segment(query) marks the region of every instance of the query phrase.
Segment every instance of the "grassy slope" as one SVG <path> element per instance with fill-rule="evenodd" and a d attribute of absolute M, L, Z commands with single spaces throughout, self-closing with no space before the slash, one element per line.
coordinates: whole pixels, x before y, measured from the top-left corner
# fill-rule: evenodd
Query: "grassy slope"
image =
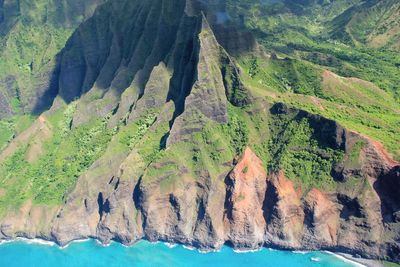
<path fill-rule="evenodd" d="M 103 170 L 99 166 L 89 171 L 92 164 L 99 159 L 112 160 L 113 156 L 121 153 L 126 155 L 133 150 L 138 151 L 146 166 L 159 157 L 162 152 L 160 141 L 168 130 L 168 123 L 161 124 L 154 128 L 150 129 L 156 120 L 159 110 L 148 110 L 132 123 L 127 124 L 125 120 L 121 120 L 116 127 L 110 129 L 107 125 L 111 117 L 111 113 L 103 118 L 94 118 L 88 122 L 76 128 L 70 128 L 72 118 L 76 110 L 77 101 L 59 108 L 56 112 L 43 114 L 41 118 L 44 122 L 49 132 L 44 139 L 41 135 L 33 133 L 23 145 L 18 146 L 12 154 L 0 163 L 0 217 L 5 215 L 9 210 L 17 210 L 30 198 L 34 204 L 43 204 L 52 206 L 61 204 L 66 196 L 73 188 L 79 176 L 85 173 L 96 172 L 96 175 L 101 175 Z M 35 145 L 43 141 L 41 147 Z M 30 156 L 34 150 L 34 158 Z"/>
<path fill-rule="evenodd" d="M 334 39 L 329 35 L 330 23 L 350 6 L 348 1 L 339 1 L 325 9 L 326 16 L 321 16 L 321 11 L 314 7 L 310 9 L 305 7 L 301 14 L 294 14 L 289 7 L 282 4 L 264 5 L 260 4 L 249 6 L 244 1 L 236 5 L 231 4 L 228 8 L 234 20 L 236 14 L 245 14 L 244 26 L 253 32 L 266 51 L 277 54 L 277 57 L 267 58 L 255 54 L 249 55 L 243 55 L 238 59 L 245 82 L 253 91 L 256 95 L 268 98 L 271 102 L 284 102 L 317 114 L 336 120 L 346 127 L 371 137 L 382 142 L 395 158 L 400 159 L 399 135 L 400 131 L 400 90 L 398 81 L 400 58 L 398 53 L 390 50 L 369 48 L 361 44 L 356 46 L 347 44 L 340 39 Z M 355 77 L 375 83 L 375 85 L 355 79 L 347 79 L 339 77 L 325 70 L 331 71 L 346 77 Z"/>
<path fill-rule="evenodd" d="M 320 83 L 315 84 L 315 80 L 303 81 L 302 92 L 310 92 L 307 94 L 299 94 L 291 86 L 291 80 L 298 80 L 291 76 L 291 72 L 275 66 L 280 66 L 282 61 L 286 64 L 285 60 L 275 59 L 267 59 L 260 62 L 255 75 L 250 75 L 254 59 L 250 58 L 243 58 L 240 62 L 244 79 L 249 88 L 257 95 L 267 98 L 270 102 L 284 102 L 315 114 L 319 114 L 323 116 L 337 121 L 344 126 L 374 139 L 381 141 L 390 152 L 399 160 L 400 154 L 399 147 L 400 139 L 399 135 L 400 129 L 400 107 L 390 94 L 378 88 L 372 84 L 356 79 L 351 79 L 340 77 L 328 71 L 323 71 L 317 67 L 313 69 L 314 73 L 310 76 L 318 75 Z"/>
<path fill-rule="evenodd" d="M 74 109 L 74 103 L 69 106 L 51 115 L 46 116 L 46 124 L 50 133 L 39 149 L 34 145 L 39 141 L 33 136 L 28 142 L 23 145 L 18 147 L 13 155 L 9 157 L 0 164 L 0 184 L 5 193 L 0 196 L 0 215 L 10 209 L 16 209 L 28 199 L 32 199 L 34 203 L 43 204 L 57 204 L 62 202 L 65 193 L 69 191 L 74 184 L 78 176 L 88 168 L 103 152 L 111 137 L 111 130 L 106 128 L 106 118 L 102 120 L 94 120 L 87 124 L 70 131 L 69 127 Z M 29 155 L 33 148 L 36 153 L 33 159 L 29 159 Z"/>
<path fill-rule="evenodd" d="M 400 15 L 400 3 L 395 0 L 385 0 L 381 1 L 377 1 L 374 5 L 369 5 L 368 2 L 359 6 L 351 10 L 352 15 L 347 18 L 344 16 L 337 18 L 332 25 L 333 27 L 333 34 L 340 34 L 339 31 L 346 32 L 353 43 L 358 44 L 366 44 L 371 47 L 380 48 L 389 48 L 399 51 L 400 47 L 399 43 L 400 37 L 400 25 L 398 18 Z"/>

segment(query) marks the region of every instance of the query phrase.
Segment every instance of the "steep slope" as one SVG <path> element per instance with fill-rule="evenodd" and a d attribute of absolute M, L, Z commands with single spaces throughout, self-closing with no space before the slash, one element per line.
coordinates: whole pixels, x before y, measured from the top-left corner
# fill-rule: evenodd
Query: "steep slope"
<path fill-rule="evenodd" d="M 334 29 L 332 30 L 333 35 L 342 35 L 345 33 L 349 39 L 353 42 L 366 44 L 372 47 L 379 48 L 385 47 L 399 51 L 400 31 L 400 24 L 398 20 L 400 13 L 400 5 L 398 1 L 388 0 L 384 1 L 366 1 L 362 5 L 348 9 L 344 13 L 333 20 L 332 24 Z"/>
<path fill-rule="evenodd" d="M 50 106 L 54 97 L 57 93 L 54 74 L 58 61 L 57 55 L 64 46 L 71 34 L 82 21 L 90 17 L 96 6 L 104 2 L 103 0 L 78 1 L 74 0 L 55 1 L 24 1 L 5 0 L 0 2 L 0 149 L 4 148 L 9 141 L 28 127 L 38 115 Z"/>
<path fill-rule="evenodd" d="M 232 22 L 223 21 L 224 2 L 212 4 L 193 0 L 121 0 L 107 2 L 97 8 L 93 15 L 76 29 L 58 55 L 52 74 L 56 94 L 51 96 L 52 107 L 39 116 L 32 125 L 13 138 L 0 154 L 0 240 L 19 236 L 44 238 L 64 245 L 73 240 L 85 238 L 96 238 L 105 243 L 116 240 L 129 245 L 143 238 L 182 243 L 205 249 L 218 248 L 227 243 L 238 249 L 253 249 L 264 245 L 290 249 L 326 249 L 349 252 L 371 258 L 388 259 L 399 262 L 400 220 L 400 203 L 395 190 L 400 181 L 399 164 L 388 154 L 380 143 L 354 131 L 354 124 L 343 125 L 315 114 L 330 115 L 324 101 L 336 103 L 356 111 L 377 105 L 380 97 L 392 99 L 382 108 L 398 120 L 399 109 L 390 94 L 363 80 L 340 77 L 310 63 L 269 54 L 254 34 Z M 389 121 L 377 121 L 377 126 L 385 122 L 394 134 L 399 130 Z M 315 101 L 312 110 L 306 101 Z M 355 107 L 356 100 L 360 100 L 360 107 Z"/>
<path fill-rule="evenodd" d="M 320 65 L 346 77 L 355 77 L 372 82 L 383 90 L 393 93 L 398 102 L 399 98 L 398 75 L 400 61 L 399 54 L 392 46 L 398 44 L 398 38 L 394 37 L 391 42 L 387 37 L 387 46 L 382 45 L 379 49 L 375 49 L 368 45 L 367 38 L 374 38 L 374 29 L 378 29 L 382 25 L 390 24 L 390 27 L 382 26 L 380 31 L 384 36 L 386 29 L 389 33 L 394 33 L 399 21 L 398 16 L 394 15 L 398 10 L 398 1 L 349 1 L 345 0 L 335 1 L 295 1 L 265 2 L 239 1 L 226 1 L 225 14 L 230 18 L 230 22 L 253 33 L 259 43 L 270 53 L 275 53 L 282 57 L 287 57 L 305 60 Z M 354 43 L 349 35 L 354 35 Z"/>
<path fill-rule="evenodd" d="M 51 104 L 51 98 L 56 94 L 52 79 L 52 73 L 57 63 L 56 55 L 64 46 L 71 34 L 82 21 L 91 16 L 96 6 L 105 1 L 101 0 L 80 1 L 74 0 L 56 1 L 29 1 L 23 0 L 19 1 L 5 0 L 0 2 L 0 104 L 0 119 L 8 118 L 13 115 L 25 112 L 32 112 L 40 113 Z"/>

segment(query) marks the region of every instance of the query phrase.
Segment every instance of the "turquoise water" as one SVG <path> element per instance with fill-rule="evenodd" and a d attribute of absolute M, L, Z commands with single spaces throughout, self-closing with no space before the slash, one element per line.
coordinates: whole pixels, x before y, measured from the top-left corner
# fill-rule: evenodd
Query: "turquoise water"
<path fill-rule="evenodd" d="M 249 267 L 291 267 L 302 266 L 309 267 L 318 266 L 341 267 L 353 266 L 352 264 L 341 260 L 332 255 L 321 252 L 297 253 L 265 249 L 256 252 L 244 253 L 235 253 L 231 248 L 225 247 L 219 252 L 201 253 L 195 250 L 186 249 L 181 246 L 177 246 L 170 248 L 161 243 L 154 244 L 143 241 L 131 247 L 126 247 L 114 242 L 108 248 L 100 245 L 95 241 L 91 240 L 86 242 L 72 243 L 67 247 L 62 249 L 56 246 L 43 245 L 39 244 L 29 244 L 22 241 L 18 241 L 7 243 L 0 245 L 0 267 L 7 267 L 87 267 L 91 266 L 96 267 L 111 267 L 116 266 L 131 267 L 148 267 L 153 266 L 162 267 L 164 266 L 179 267 L 227 266 L 232 267 L 244 266 Z"/>

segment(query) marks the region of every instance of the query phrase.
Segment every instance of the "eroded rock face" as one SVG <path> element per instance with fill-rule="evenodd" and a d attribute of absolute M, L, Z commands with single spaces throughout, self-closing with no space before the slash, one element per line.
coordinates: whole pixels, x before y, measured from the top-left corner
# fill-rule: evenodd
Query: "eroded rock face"
<path fill-rule="evenodd" d="M 225 223 L 228 229 L 227 239 L 230 240 L 235 247 L 244 248 L 253 248 L 264 245 L 265 221 L 263 211 L 263 203 L 265 198 L 266 186 L 266 179 L 267 175 L 261 161 L 253 152 L 250 148 L 247 148 L 242 157 L 226 179 L 227 193 L 225 204 L 226 213 L 225 218 Z"/>
<path fill-rule="evenodd" d="M 304 200 L 304 211 L 305 213 L 304 224 L 306 228 L 304 239 L 308 242 L 313 243 L 317 246 L 325 246 L 329 247 L 337 245 L 337 238 L 339 222 L 339 209 L 334 200 L 332 195 L 326 194 L 316 189 L 312 189 L 307 195 Z"/>
<path fill-rule="evenodd" d="M 295 188 L 294 184 L 285 177 L 283 172 L 267 175 L 261 161 L 248 147 L 230 173 L 213 180 L 207 172 L 200 173 L 196 180 L 182 169 L 179 181 L 171 186 L 165 187 L 159 185 L 169 176 L 160 176 L 159 179 L 148 181 L 142 178 L 132 179 L 140 176 L 141 160 L 138 154 L 133 152 L 124 160 L 120 160 L 118 174 L 106 180 L 100 177 L 82 178 L 62 209 L 51 214 L 24 206 L 20 213 L 1 222 L 1 238 L 9 238 L 17 236 L 40 237 L 55 240 L 63 245 L 72 240 L 90 237 L 97 238 L 106 243 L 112 240 L 117 240 L 125 244 L 131 244 L 142 238 L 184 243 L 205 249 L 218 248 L 226 242 L 239 249 L 248 249 L 266 245 L 292 249 L 316 249 L 327 248 L 362 254 L 363 256 L 378 257 L 380 253 L 386 253 L 395 259 L 398 238 L 395 234 L 391 242 L 382 238 L 384 232 L 397 234 L 382 222 L 382 214 L 390 214 L 391 223 L 389 227 L 396 227 L 398 208 L 395 194 L 389 194 L 381 200 L 382 192 L 398 182 L 397 167 L 376 183 L 379 189 L 376 191 L 368 185 L 357 195 L 342 193 L 325 193 L 314 188 L 305 195 Z M 44 219 L 52 229 L 38 227 Z M 386 205 L 387 210 L 383 211 L 380 205 Z M 90 179 L 97 179 L 96 184 Z M 41 217 L 41 222 L 34 219 Z"/>
<path fill-rule="evenodd" d="M 112 150 L 119 142 L 113 139 L 104 154 L 79 179 L 75 187 L 63 204 L 47 212 L 44 207 L 33 207 L 30 202 L 18 212 L 0 221 L 0 240 L 17 236 L 40 237 L 53 240 L 63 245 L 73 240 L 91 237 L 106 243 L 116 240 L 129 245 L 143 238 L 182 243 L 206 249 L 220 248 L 226 242 L 238 249 L 253 249 L 264 245 L 292 249 L 325 249 L 340 250 L 377 258 L 386 255 L 399 261 L 400 198 L 396 190 L 400 186 L 399 164 L 391 160 L 377 143 L 345 129 L 333 121 L 276 103 L 271 110 L 264 107 L 253 112 L 263 115 L 295 113 L 299 116 L 307 118 L 315 129 L 315 138 L 335 149 L 342 149 L 346 154 L 344 162 L 332 170 L 338 188 L 329 192 L 313 189 L 305 193 L 285 176 L 284 170 L 267 172 L 262 161 L 255 153 L 256 149 L 248 147 L 238 159 L 230 159 L 216 174 L 205 168 L 191 173 L 187 166 L 174 159 L 154 163 L 151 167 L 158 171 L 168 164 L 175 166 L 174 170 L 150 175 L 146 172 L 149 164 L 137 150 L 123 151 Z M 77 126 L 94 116 L 102 116 L 111 112 L 110 128 L 115 127 L 122 121 L 128 125 L 149 111 L 158 109 L 159 113 L 149 130 L 156 130 L 159 125 L 169 125 L 162 146 L 169 150 L 176 144 L 186 144 L 193 140 L 193 135 L 202 131 L 205 124 L 211 121 L 217 125 L 228 122 L 228 105 L 243 105 L 253 100 L 239 80 L 239 72 L 230 56 L 220 44 L 206 18 L 199 11 L 195 1 L 180 1 L 180 7 L 175 10 L 173 0 L 153 1 L 126 1 L 125 11 L 137 18 L 120 29 L 115 21 L 110 24 L 104 23 L 101 15 L 116 15 L 124 8 L 111 5 L 109 10 L 97 10 L 98 16 L 82 26 L 81 31 L 86 31 L 96 24 L 96 30 L 91 37 L 83 38 L 78 31 L 70 41 L 63 58 L 60 75 L 60 95 L 69 101 L 88 91 L 79 101 L 72 126 Z M 348 163 L 348 156 L 357 141 L 363 143 L 357 164 Z M 361 186 L 349 191 L 343 184 L 353 178 Z M 37 132 L 42 129 L 39 121 L 31 128 Z M 132 38 L 128 40 L 120 39 L 128 33 Z M 238 89 L 242 98 L 235 98 Z M 221 36 L 230 42 L 230 36 Z M 33 137 L 21 135 L 19 139 Z M 158 36 L 148 35 L 156 31 Z"/>
<path fill-rule="evenodd" d="M 30 201 L 26 203 L 17 211 L 10 212 L 1 222 L 0 227 L 0 239 L 7 239 L 19 237 L 32 238 L 37 238 L 50 239 L 48 233 L 49 233 L 53 218 L 54 218 L 57 213 L 57 207 L 49 208 L 45 206 L 36 206 Z"/>
<path fill-rule="evenodd" d="M 272 175 L 269 179 L 269 183 L 268 183 L 264 206 L 264 211 L 267 224 L 266 239 L 272 244 L 277 244 L 283 247 L 300 247 L 300 242 L 303 231 L 303 227 L 304 213 L 301 204 L 300 197 L 300 193 L 295 190 L 293 183 L 285 178 L 283 170 L 280 173 Z"/>

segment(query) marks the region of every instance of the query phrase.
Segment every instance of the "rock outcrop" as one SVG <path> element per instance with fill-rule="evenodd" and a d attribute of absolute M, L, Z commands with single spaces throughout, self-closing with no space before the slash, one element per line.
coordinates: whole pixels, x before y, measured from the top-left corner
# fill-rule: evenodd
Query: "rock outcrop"
<path fill-rule="evenodd" d="M 225 219 L 228 231 L 227 237 L 236 248 L 255 248 L 263 245 L 264 241 L 264 234 L 266 225 L 264 217 L 263 206 L 267 185 L 266 181 L 267 175 L 262 162 L 253 152 L 250 148 L 247 148 L 242 157 L 231 172 L 226 179 L 226 183 L 227 191 L 225 205 L 226 212 Z"/>
<path fill-rule="evenodd" d="M 302 236 L 303 230 L 304 213 L 302 208 L 302 204 L 300 200 L 299 192 L 296 191 L 293 183 L 285 178 L 284 173 L 280 172 L 281 173 L 272 175 L 267 191 L 264 210 L 266 218 L 267 226 L 266 236 L 271 244 L 275 244 L 281 247 L 294 248 L 300 248 L 300 241 Z"/>

